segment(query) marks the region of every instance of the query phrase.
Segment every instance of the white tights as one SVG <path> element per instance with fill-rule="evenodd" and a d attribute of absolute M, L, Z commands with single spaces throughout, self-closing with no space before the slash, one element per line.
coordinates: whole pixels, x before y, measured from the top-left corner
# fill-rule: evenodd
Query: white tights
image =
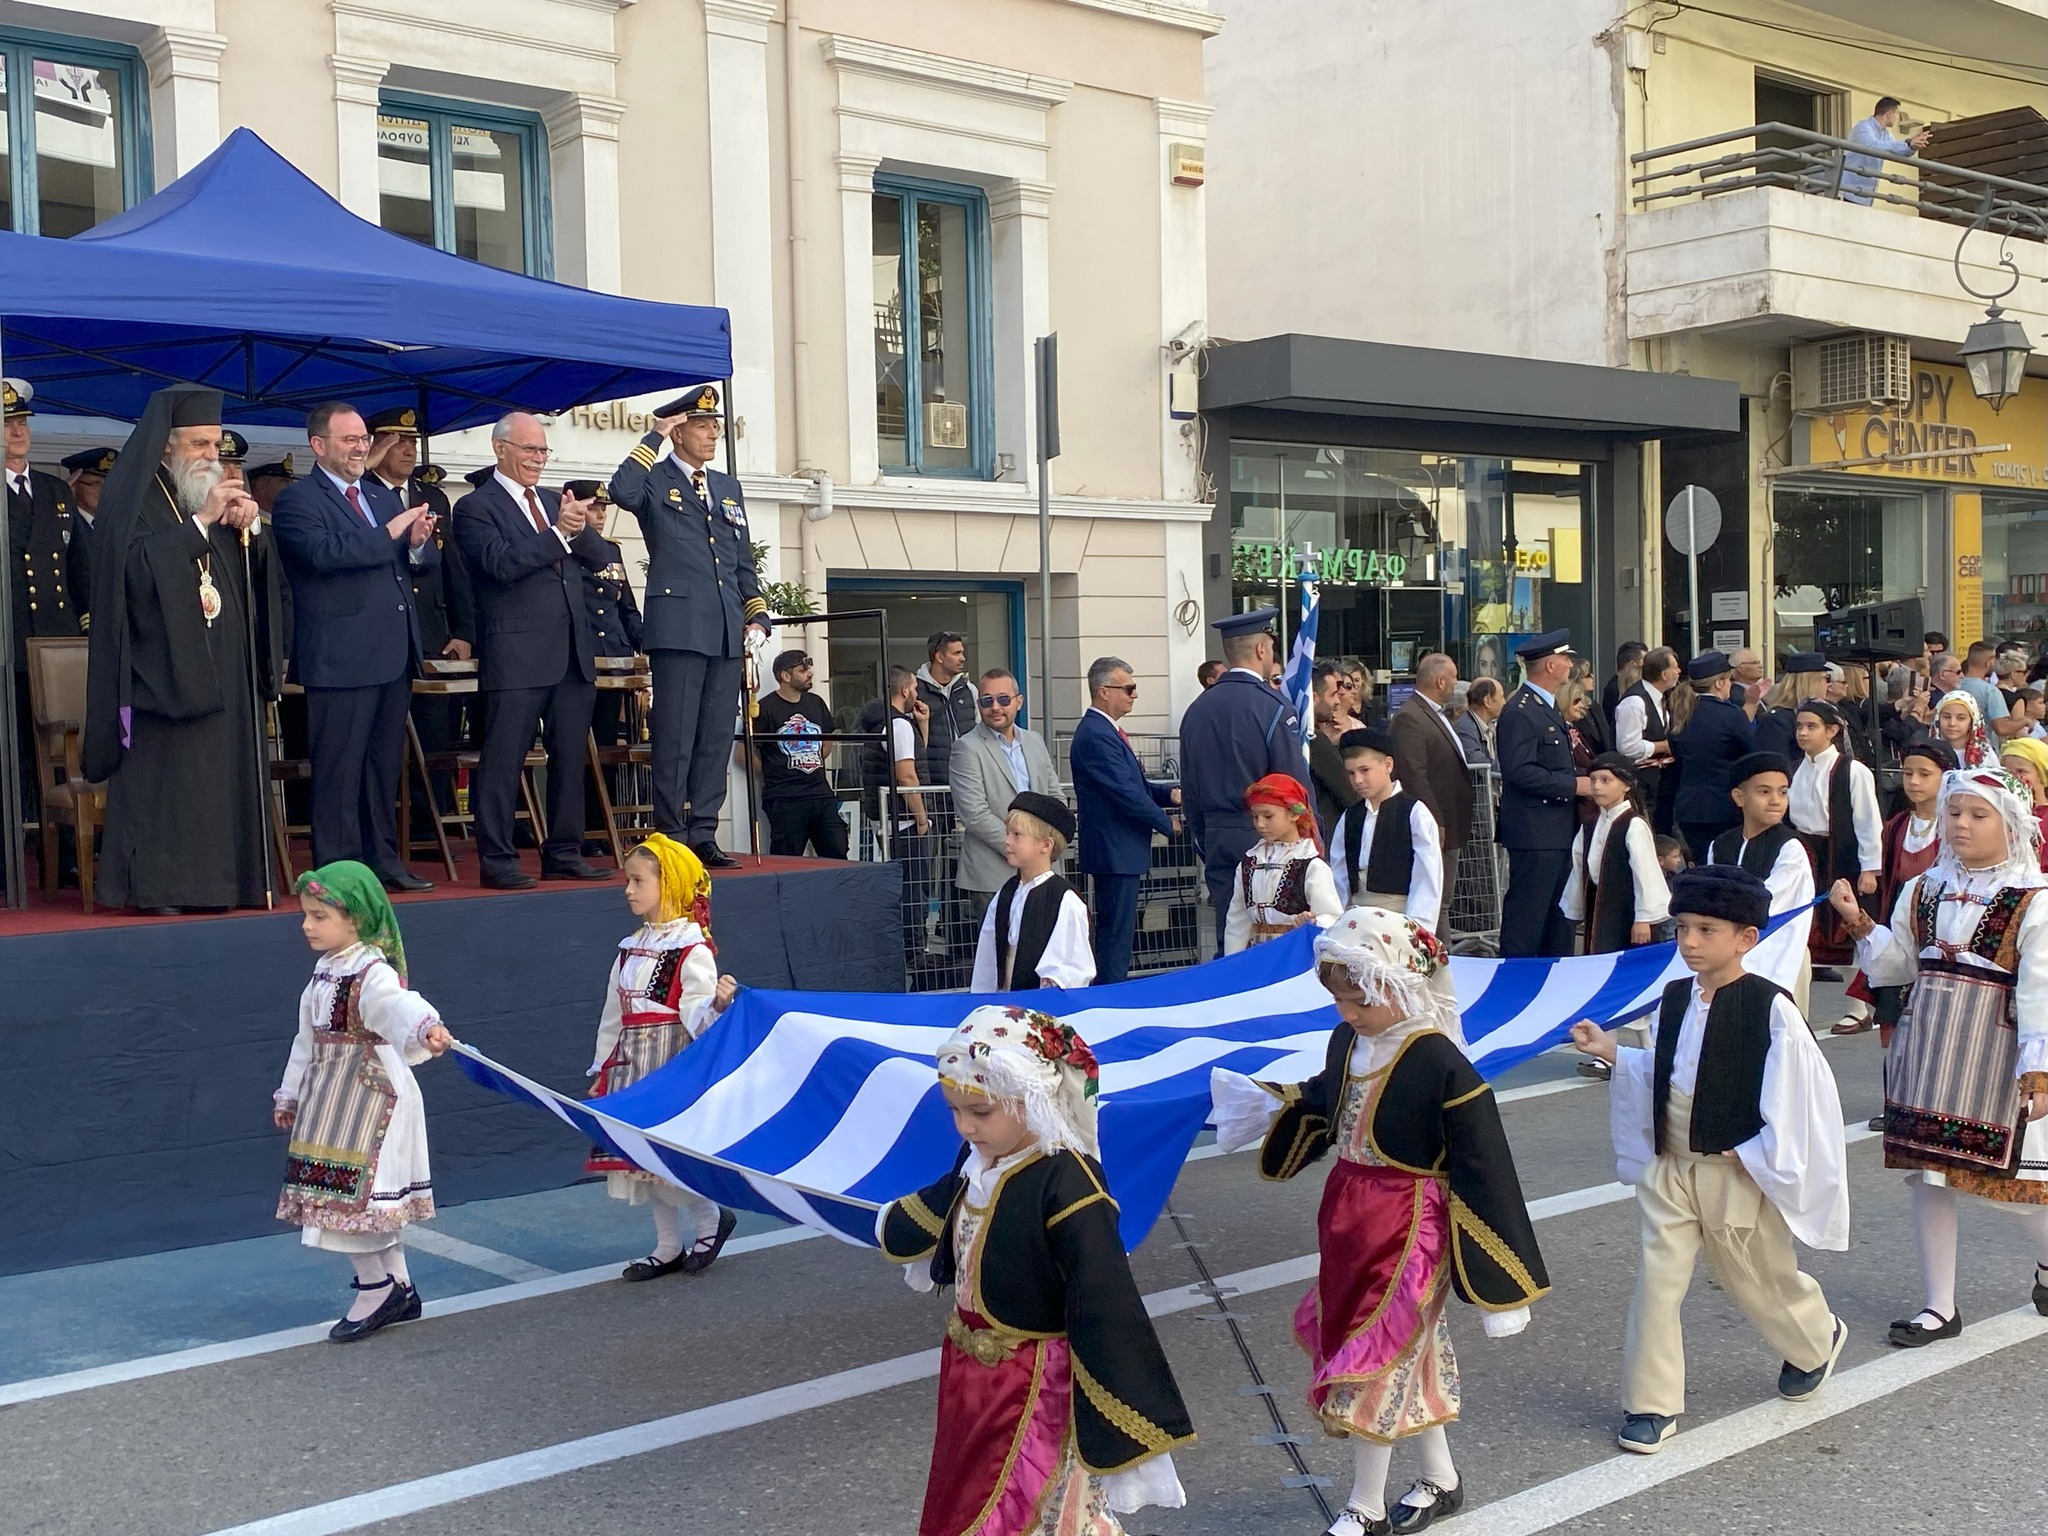
<path fill-rule="evenodd" d="M 1385 1487 L 1394 1446 L 1359 1437 L 1354 1440 L 1354 1484 L 1347 1505 L 1379 1519 L 1386 1515 Z M 1439 1424 L 1414 1437 L 1421 1455 L 1421 1474 L 1445 1489 L 1456 1488 L 1458 1477 L 1449 1449 L 1445 1428 Z"/>
<path fill-rule="evenodd" d="M 1926 1308 L 1945 1320 L 1956 1315 L 1955 1295 L 1959 1221 L 1957 1192 L 1952 1188 L 1919 1180 L 1913 1186 L 1913 1209 Z M 2019 1206 L 2012 1209 L 2026 1223 L 2034 1244 L 2037 1264 L 2048 1269 L 2048 1206 Z"/>
<path fill-rule="evenodd" d="M 652 1256 L 665 1264 L 680 1255 L 684 1246 L 681 1229 L 681 1213 L 686 1210 L 693 1217 L 695 1228 L 694 1241 L 716 1235 L 721 1211 L 717 1204 L 692 1191 L 665 1183 L 656 1183 L 650 1189 L 652 1210 L 656 1233 L 656 1244 Z"/>
<path fill-rule="evenodd" d="M 353 1253 L 349 1255 L 359 1284 L 366 1289 L 359 1290 L 347 1316 L 358 1321 L 367 1316 L 386 1300 L 389 1293 L 382 1288 L 387 1279 L 403 1284 L 409 1284 L 409 1270 L 401 1242 L 395 1242 L 388 1247 L 368 1253 Z"/>

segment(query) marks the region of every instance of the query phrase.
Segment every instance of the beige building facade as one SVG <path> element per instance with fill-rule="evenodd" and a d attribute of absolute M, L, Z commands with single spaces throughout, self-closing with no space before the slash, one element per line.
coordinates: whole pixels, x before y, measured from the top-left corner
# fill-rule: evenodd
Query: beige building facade
<path fill-rule="evenodd" d="M 1017 667 L 1040 717 L 1033 339 L 1059 334 L 1062 454 L 1052 463 L 1052 717 L 1070 726 L 1082 707 L 1080 672 L 1096 653 L 1124 655 L 1143 679 L 1134 728 L 1170 730 L 1202 656 L 1200 468 L 1184 338 L 1201 334 L 1207 299 L 1202 48 L 1222 20 L 1197 0 L 280 0 L 58 0 L 0 6 L 6 81 L 35 87 L 15 104 L 14 227 L 64 235 L 107 218 L 196 165 L 235 127 L 250 127 L 357 215 L 467 257 L 592 289 L 728 309 L 734 337 L 733 452 L 763 548 L 763 579 L 806 585 L 818 607 L 887 611 L 890 661 L 921 663 L 926 632 L 965 631 L 973 664 Z M 553 422 L 554 476 L 605 475 L 632 447 L 653 398 L 580 407 Z M 789 640 L 820 655 L 846 713 L 875 688 L 874 629 L 810 627 Z M 120 423 L 39 421 L 37 460 L 119 437 Z M 488 460 L 481 432 L 435 438 L 431 456 L 454 476 Z M 256 450 L 299 448 L 289 433 L 255 430 Z M 608 530 L 637 554 L 631 523 Z"/>

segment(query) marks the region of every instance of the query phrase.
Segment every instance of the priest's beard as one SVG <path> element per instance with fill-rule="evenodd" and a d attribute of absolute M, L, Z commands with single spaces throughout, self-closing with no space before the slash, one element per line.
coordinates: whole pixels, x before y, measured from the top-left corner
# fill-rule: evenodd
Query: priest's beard
<path fill-rule="evenodd" d="M 208 496 L 223 477 L 223 467 L 216 461 L 195 458 L 166 460 L 165 468 L 180 510 L 187 516 L 195 516 L 204 505 Z"/>

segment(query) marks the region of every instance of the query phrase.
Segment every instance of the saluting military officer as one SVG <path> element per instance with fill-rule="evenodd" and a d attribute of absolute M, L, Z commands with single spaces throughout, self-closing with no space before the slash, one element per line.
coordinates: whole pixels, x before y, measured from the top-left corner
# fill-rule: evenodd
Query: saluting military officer
<path fill-rule="evenodd" d="M 1304 779 L 1308 769 L 1298 714 L 1286 696 L 1267 681 L 1278 647 L 1272 624 L 1279 610 L 1270 607 L 1213 621 L 1229 669 L 1186 708 L 1180 727 L 1183 812 L 1204 862 L 1205 881 L 1216 913 L 1219 945 L 1237 867 L 1257 839 L 1244 798 L 1251 783 L 1274 772 Z"/>
<path fill-rule="evenodd" d="M 34 637 L 76 637 L 85 632 L 83 616 L 89 587 L 85 551 L 73 548 L 72 494 L 62 479 L 29 467 L 33 389 L 24 379 L 0 379 L 0 416 L 4 416 L 4 461 L 8 493 L 8 582 L 12 611 L 19 758 L 22 770 L 22 813 L 31 819 L 39 814 L 38 776 L 35 770 L 33 715 L 28 693 L 26 639 Z"/>
<path fill-rule="evenodd" d="M 89 633 L 90 623 L 91 559 L 94 545 L 93 534 L 100 494 L 107 476 L 118 457 L 118 451 L 110 446 L 81 450 L 62 460 L 72 495 L 72 514 L 69 568 L 72 578 L 72 589 L 79 606 L 81 627 Z"/>
<path fill-rule="evenodd" d="M 708 384 L 656 410 L 654 425 L 611 478 L 611 499 L 638 519 L 650 555 L 644 602 L 644 648 L 651 659 L 653 691 L 651 738 L 656 829 L 689 845 L 710 869 L 737 866 L 716 844 L 716 827 L 727 793 L 745 654 L 765 649 L 771 629 L 755 571 L 742 490 L 738 480 L 710 467 L 722 430 L 718 390 Z"/>
<path fill-rule="evenodd" d="M 1572 842 L 1578 831 L 1577 797 L 1591 794 L 1589 781 L 1576 773 L 1566 721 L 1556 708 L 1556 692 L 1571 673 L 1573 658 L 1568 630 L 1560 629 L 1533 637 L 1515 648 L 1523 667 L 1524 681 L 1506 703 L 1496 725 L 1496 755 L 1501 781 L 1497 841 L 1508 850 L 1509 878 L 1501 911 L 1500 953 L 1503 958 L 1560 957 L 1572 952 L 1572 929 L 1558 904 L 1572 865 Z"/>

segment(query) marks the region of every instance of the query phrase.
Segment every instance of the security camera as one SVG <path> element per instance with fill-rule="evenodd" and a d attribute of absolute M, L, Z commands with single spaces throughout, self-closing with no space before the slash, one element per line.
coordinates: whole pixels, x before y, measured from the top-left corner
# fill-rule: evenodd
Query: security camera
<path fill-rule="evenodd" d="M 1207 340 L 1206 324 L 1202 319 L 1192 321 L 1166 343 L 1165 349 L 1171 359 L 1176 361 L 1199 349 Z"/>

